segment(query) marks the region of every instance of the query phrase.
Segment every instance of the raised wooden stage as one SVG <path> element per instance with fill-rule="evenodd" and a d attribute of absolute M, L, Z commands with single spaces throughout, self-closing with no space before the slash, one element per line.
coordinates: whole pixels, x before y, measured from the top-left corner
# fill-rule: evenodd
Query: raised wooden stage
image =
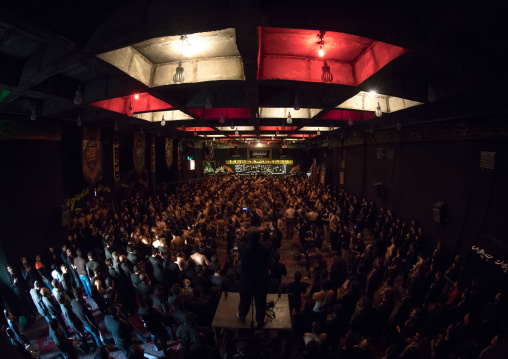
<path fill-rule="evenodd" d="M 236 317 L 240 300 L 239 293 L 228 292 L 227 296 L 223 292 L 216 311 L 212 326 L 215 336 L 216 343 L 221 347 L 223 343 L 221 343 L 222 340 L 217 338 L 217 333 L 218 329 L 222 329 L 220 334 L 225 334 L 225 330 L 251 329 L 252 312 L 252 306 L 246 317 L 245 323 L 240 322 Z M 268 311 L 269 315 L 267 315 L 268 323 L 261 329 L 255 330 L 270 331 L 292 331 L 291 316 L 289 308 L 288 295 L 282 293 L 279 299 L 277 294 L 267 294 L 267 302 L 273 301 L 275 305 L 272 312 Z M 254 319 L 256 314 L 254 305 Z M 218 337 L 223 337 L 222 335 Z"/>

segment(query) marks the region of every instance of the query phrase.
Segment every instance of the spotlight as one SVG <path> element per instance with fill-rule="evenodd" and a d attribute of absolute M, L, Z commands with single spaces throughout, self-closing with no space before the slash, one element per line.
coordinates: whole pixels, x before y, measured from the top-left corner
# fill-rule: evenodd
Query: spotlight
<path fill-rule="evenodd" d="M 81 86 L 79 85 L 76 91 L 75 96 L 73 101 L 75 105 L 80 105 L 82 102 L 82 93 Z"/>
<path fill-rule="evenodd" d="M 135 94 L 134 97 L 135 100 L 139 100 L 139 94 Z"/>
<path fill-rule="evenodd" d="M 209 95 L 208 94 L 205 104 L 205 109 L 210 110 L 212 107 L 212 103 Z"/>
<path fill-rule="evenodd" d="M 382 115 L 381 107 L 380 106 L 379 101 L 378 104 L 376 108 L 375 114 L 377 117 L 381 117 Z"/>
<path fill-rule="evenodd" d="M 292 119 L 290 113 L 289 111 L 287 119 L 287 123 L 290 124 L 292 123 Z"/>
<path fill-rule="evenodd" d="M 330 66 L 328 65 L 326 60 L 325 59 L 324 64 L 322 67 L 322 74 L 321 78 L 324 83 L 329 83 L 333 82 L 333 76 L 330 71 Z"/>
<path fill-rule="evenodd" d="M 173 77 L 173 82 L 176 84 L 180 84 L 184 82 L 184 69 L 182 65 L 183 51 L 183 43 L 187 38 L 187 36 L 183 35 L 180 37 L 181 43 L 181 53 L 180 60 L 176 69 L 175 75 Z"/>
<path fill-rule="evenodd" d="M 184 69 L 182 65 L 182 61 L 179 61 L 179 63 L 176 69 L 176 71 L 173 77 L 173 82 L 176 84 L 180 84 L 184 82 Z"/>
<path fill-rule="evenodd" d="M 163 114 L 161 122 L 161 126 L 165 126 L 166 122 Z"/>
<path fill-rule="evenodd" d="M 373 98 L 377 95 L 377 92 L 373 90 L 372 90 L 368 92 L 369 96 Z"/>

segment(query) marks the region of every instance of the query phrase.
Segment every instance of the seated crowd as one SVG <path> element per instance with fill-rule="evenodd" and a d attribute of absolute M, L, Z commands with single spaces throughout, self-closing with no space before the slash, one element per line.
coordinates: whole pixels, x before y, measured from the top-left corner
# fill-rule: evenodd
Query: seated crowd
<path fill-rule="evenodd" d="M 169 358 L 173 355 L 170 349 L 177 340 L 186 358 L 216 358 L 221 356 L 213 344 L 212 321 L 222 292 L 239 292 L 241 264 L 236 249 L 251 226 L 258 227 L 263 241 L 272 241 L 272 250 L 268 293 L 288 293 L 293 324 L 293 338 L 301 358 L 472 358 L 487 358 L 495 352 L 504 333 L 502 295 L 489 296 L 476 278 L 466 281 L 461 275 L 461 264 L 458 255 L 449 266 L 443 247 L 439 242 L 432 253 L 424 253 L 424 231 L 413 222 L 408 224 L 363 199 L 304 178 L 237 178 L 233 177 L 211 178 L 179 187 L 175 193 L 161 193 L 156 197 L 135 197 L 123 202 L 119 210 L 100 208 L 72 217 L 69 234 L 59 248 L 52 247 L 36 256 L 34 262 L 24 257 L 17 263 L 13 261 L 7 268 L 11 278 L 11 286 L 18 298 L 17 314 L 26 318 L 29 326 L 39 313 L 48 323 L 50 335 L 64 358 L 76 358 L 96 347 L 95 358 L 108 358 L 114 344 L 128 358 L 143 358 L 143 348 L 138 344 L 150 341 Z M 13 311 L 5 309 L 6 332 L 12 344 L 26 357 L 37 356 Z M 281 357 L 276 351 L 263 352 L 251 343 L 239 341 L 224 355 L 229 358 Z M 294 272 L 294 280 L 282 278 L 288 275 L 279 250 L 284 241 L 291 241 L 297 252 L 291 260 L 301 261 L 302 270 Z M 137 320 L 142 322 L 150 337 L 131 323 Z M 95 305 L 100 313 L 92 315 Z"/>

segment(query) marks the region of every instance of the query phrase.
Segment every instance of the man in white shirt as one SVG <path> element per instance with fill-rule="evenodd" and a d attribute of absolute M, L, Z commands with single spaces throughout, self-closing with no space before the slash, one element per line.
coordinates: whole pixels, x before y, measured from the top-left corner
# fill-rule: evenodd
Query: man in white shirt
<path fill-rule="evenodd" d="M 286 223 L 286 235 L 287 239 L 291 239 L 293 238 L 295 222 L 295 211 L 294 207 L 291 203 L 285 213 Z"/>

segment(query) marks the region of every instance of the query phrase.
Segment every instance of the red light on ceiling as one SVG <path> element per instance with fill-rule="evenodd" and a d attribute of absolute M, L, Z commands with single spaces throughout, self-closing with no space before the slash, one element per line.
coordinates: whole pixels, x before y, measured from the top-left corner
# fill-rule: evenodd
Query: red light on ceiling
<path fill-rule="evenodd" d="M 332 110 L 326 113 L 322 117 L 322 119 L 327 120 L 336 120 L 349 121 L 350 118 L 353 121 L 365 121 L 372 118 L 376 117 L 374 112 L 366 111 L 360 111 L 342 110 L 336 109 L 338 110 Z"/>
<path fill-rule="evenodd" d="M 297 126 L 260 126 L 259 129 L 261 131 L 271 131 L 269 132 L 278 131 L 293 131 L 297 129 Z"/>
<path fill-rule="evenodd" d="M 203 119 L 219 119 L 222 113 L 226 119 L 237 118 L 250 118 L 250 108 L 246 107 L 244 108 L 213 108 L 208 110 L 206 109 L 190 109 L 189 111 L 199 117 Z"/>
<path fill-rule="evenodd" d="M 262 80 L 287 80 L 311 82 L 321 82 L 324 51 L 323 31 L 264 27 L 258 27 L 259 46 L 258 63 L 258 72 L 257 79 Z M 408 51 L 404 48 L 354 35 L 327 31 L 326 36 L 326 57 L 330 71 L 333 75 L 332 83 L 356 86 L 360 84 L 378 71 L 391 61 Z M 316 54 L 316 34 L 319 39 L 319 49 Z"/>
<path fill-rule="evenodd" d="M 190 129 L 185 127 L 183 130 L 184 131 L 202 132 L 214 132 L 216 131 L 212 128 L 208 127 L 191 127 Z M 177 128 L 178 130 L 182 130 L 181 126 L 180 128 Z"/>
<path fill-rule="evenodd" d="M 146 93 L 139 94 L 134 94 L 134 99 L 137 95 L 139 100 L 132 102 L 132 95 L 114 98 L 93 103 L 90 105 L 118 113 L 125 114 L 129 111 L 129 107 L 132 107 L 132 112 L 135 113 L 164 110 L 168 110 L 173 109 L 173 106 Z"/>
<path fill-rule="evenodd" d="M 135 94 L 134 97 L 134 99 L 139 100 L 139 94 Z"/>

